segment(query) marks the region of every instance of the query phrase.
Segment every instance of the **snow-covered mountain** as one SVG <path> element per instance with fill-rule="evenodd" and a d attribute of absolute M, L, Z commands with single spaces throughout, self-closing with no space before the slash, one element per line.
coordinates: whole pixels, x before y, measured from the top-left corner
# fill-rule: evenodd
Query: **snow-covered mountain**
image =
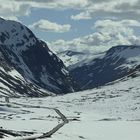
<path fill-rule="evenodd" d="M 122 46 L 117 46 L 113 47 L 106 52 L 106 54 L 101 56 L 102 57 L 95 58 L 95 59 L 91 61 L 86 61 L 89 63 L 82 63 L 85 65 L 77 65 L 71 69 L 71 73 L 75 79 L 79 84 L 82 90 L 83 89 L 89 89 L 100 86 L 104 85 L 109 82 L 111 82 L 118 79 L 133 73 L 133 72 L 138 71 L 140 70 L 140 46 L 132 45 L 129 46 L 125 45 L 120 45 Z"/>
<path fill-rule="evenodd" d="M 62 61 L 63 59 L 64 64 L 68 67 L 73 65 L 77 63 L 82 61 L 83 60 L 87 58 L 87 55 L 89 58 L 89 55 L 88 54 L 83 52 L 78 52 L 69 50 L 65 50 L 67 51 L 64 51 L 57 53 L 57 55 Z"/>
<path fill-rule="evenodd" d="M 50 51 L 46 43 L 42 41 L 35 37 L 35 35 L 25 26 L 17 22 L 13 21 L 5 20 L 1 18 L 0 19 L 0 95 L 12 95 L 10 96 L 22 94 L 23 95 L 36 96 L 52 94 L 49 92 L 59 93 L 57 94 L 71 92 L 74 90 L 73 87 L 73 83 L 72 79 L 69 74 L 69 73 L 63 63 L 55 54 Z"/>
<path fill-rule="evenodd" d="M 65 50 L 67 51 L 64 51 L 57 53 L 57 55 L 64 63 L 68 68 L 68 69 L 75 68 L 78 64 L 78 66 L 80 65 L 84 65 L 85 63 L 89 63 L 89 61 L 94 60 L 92 59 L 96 58 L 100 56 L 104 54 L 103 53 L 99 53 L 95 54 L 96 53 L 82 52 L 73 51 L 69 50 Z"/>

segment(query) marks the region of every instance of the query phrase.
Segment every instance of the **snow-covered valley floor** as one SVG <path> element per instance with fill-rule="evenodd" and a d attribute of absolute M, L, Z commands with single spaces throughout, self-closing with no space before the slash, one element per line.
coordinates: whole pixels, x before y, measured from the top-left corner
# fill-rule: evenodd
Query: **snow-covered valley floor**
<path fill-rule="evenodd" d="M 64 95 L 52 97 L 40 98 L 24 98 L 10 99 L 10 103 L 7 105 L 1 98 L 0 105 L 0 126 L 7 130 L 24 131 L 33 132 L 37 135 L 47 132 L 54 128 L 57 124 L 62 122 L 60 116 L 53 110 L 49 108 L 54 108 L 58 109 L 66 116 L 69 121 L 70 122 L 66 124 L 49 138 L 44 138 L 50 140 L 93 140 L 139 140 L 140 138 L 140 85 L 140 77 L 136 77 L 125 80 L 125 79 L 106 86 L 95 89 Z M 22 138 L 9 137 L 11 138 L 5 138 L 5 140 L 22 140 Z M 35 108 L 24 105 L 29 105 L 36 106 Z M 42 107 L 48 107 L 48 109 Z M 20 103 L 16 104 L 13 103 Z"/>

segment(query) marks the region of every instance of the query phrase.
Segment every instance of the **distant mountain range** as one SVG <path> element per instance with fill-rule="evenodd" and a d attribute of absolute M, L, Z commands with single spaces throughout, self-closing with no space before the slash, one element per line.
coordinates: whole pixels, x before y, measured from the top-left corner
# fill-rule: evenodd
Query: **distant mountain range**
<path fill-rule="evenodd" d="M 74 90 L 74 83 L 67 69 L 64 65 L 62 61 L 52 52 L 49 49 L 46 43 L 40 40 L 25 26 L 17 22 L 8 20 L 3 20 L 5 19 L 0 18 L 0 95 L 5 96 L 16 96 L 20 95 L 31 96 L 46 96 L 53 93 L 59 94 L 64 93 L 73 92 Z"/>

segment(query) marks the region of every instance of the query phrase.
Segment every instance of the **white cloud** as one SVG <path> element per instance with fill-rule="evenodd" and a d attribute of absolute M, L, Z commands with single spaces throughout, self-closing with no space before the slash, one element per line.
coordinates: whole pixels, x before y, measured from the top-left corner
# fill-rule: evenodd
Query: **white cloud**
<path fill-rule="evenodd" d="M 89 4 L 89 0 L 60 0 L 62 1 L 54 0 L 15 0 L 16 2 L 20 2 L 24 3 L 28 4 L 27 3 L 31 5 L 33 7 L 40 7 L 55 9 L 55 8 L 60 9 L 65 9 L 69 8 L 80 9 L 85 7 Z"/>
<path fill-rule="evenodd" d="M 30 11 L 30 6 L 28 4 L 22 3 L 17 2 L 13 0 L 4 0 L 6 1 L 0 0 L 0 15 L 6 17 L 10 17 L 11 16 L 15 17 L 23 15 L 29 15 Z"/>
<path fill-rule="evenodd" d="M 91 19 L 96 17 L 105 18 L 115 18 L 120 19 L 124 18 L 133 19 L 139 19 L 140 11 L 140 0 L 130 0 L 132 1 L 126 0 L 115 0 L 117 1 L 111 0 L 99 0 L 98 2 L 93 0 L 89 0 L 89 4 L 81 10 L 81 12 L 75 15 L 73 15 L 72 14 L 71 19 L 76 20 Z"/>
<path fill-rule="evenodd" d="M 123 27 L 121 26 L 126 27 L 140 27 L 140 22 L 139 22 L 135 20 L 130 20 L 126 19 L 128 20 L 122 20 L 118 21 L 114 20 L 115 21 L 111 20 L 99 20 L 95 22 L 94 28 L 105 28 L 105 27 L 109 28 L 110 26 L 110 28 L 115 27 L 115 28 L 119 27 Z"/>
<path fill-rule="evenodd" d="M 50 32 L 62 33 L 70 31 L 71 27 L 71 25 L 67 24 L 62 25 L 60 24 L 54 23 L 56 22 L 51 22 L 47 20 L 41 19 L 43 20 L 40 20 L 32 25 L 28 26 L 31 28 L 40 29 L 45 31 Z"/>
<path fill-rule="evenodd" d="M 73 14 L 71 17 L 71 19 L 76 20 L 86 20 L 91 19 L 91 17 L 88 11 L 84 12 L 82 12 L 74 16 Z"/>
<path fill-rule="evenodd" d="M 136 36 L 132 27 L 140 27 L 140 23 L 134 20 L 123 20 L 119 21 L 111 20 L 99 20 L 94 24 L 93 28 L 97 31 L 93 33 L 92 34 L 77 38 L 70 41 L 58 40 L 49 44 L 51 49 L 55 50 L 56 51 L 68 50 L 81 51 L 89 51 L 95 53 L 97 53 L 102 52 L 116 45 L 126 45 L 135 44 L 140 45 L 140 36 Z"/>
<path fill-rule="evenodd" d="M 80 11 L 79 14 L 73 15 L 71 15 L 71 19 L 76 20 L 86 19 L 90 19 L 96 17 L 108 18 L 108 17 L 112 18 L 116 18 L 135 19 L 139 19 L 140 11 L 140 0 L 116 0 L 60 0 L 62 1 L 54 0 L 4 0 L 0 0 L 0 14 L 3 16 L 14 16 L 29 15 L 32 7 L 35 8 L 55 9 L 76 9 Z"/>

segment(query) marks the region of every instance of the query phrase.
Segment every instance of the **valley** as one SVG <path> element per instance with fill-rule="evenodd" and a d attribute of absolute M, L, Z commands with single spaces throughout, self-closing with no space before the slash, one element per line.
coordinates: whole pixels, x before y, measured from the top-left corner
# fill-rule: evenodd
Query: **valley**
<path fill-rule="evenodd" d="M 2 100 L 0 104 L 1 116 L 0 123 L 3 128 L 8 130 L 21 131 L 33 132 L 35 136 L 45 133 L 47 131 L 49 132 L 52 128 L 58 124 L 61 124 L 62 121 L 59 115 L 54 111 L 49 108 L 54 108 L 58 109 L 66 116 L 69 121 L 69 123 L 65 125 L 48 139 L 53 140 L 59 139 L 70 140 L 72 139 L 77 140 L 83 139 L 87 140 L 91 140 L 95 139 L 100 140 L 133 140 L 139 140 L 140 134 L 139 135 L 140 121 L 140 105 L 139 101 L 140 97 L 139 93 L 140 87 L 139 88 L 140 78 L 140 74 L 138 73 L 138 77 L 133 78 L 127 77 L 123 79 L 118 80 L 105 86 L 98 88 L 81 92 L 66 94 L 68 95 L 61 95 L 53 97 L 39 98 L 20 98 L 10 99 L 10 102 L 8 106 Z M 32 137 L 30 133 L 29 136 L 17 137 L 10 137 L 9 140 L 19 140 L 28 137 Z M 49 107 L 48 109 L 43 108 L 45 107 Z"/>
<path fill-rule="evenodd" d="M 73 46 L 68 46 L 73 43 L 69 41 L 66 46 L 65 41 L 61 40 L 53 44 L 56 45 L 63 43 L 64 50 L 57 52 L 51 50 L 51 43 L 38 38 L 31 30 L 33 26 L 40 27 L 35 24 L 26 26 L 17 21 L 7 20 L 0 17 L 0 139 L 7 140 L 61 140 L 140 140 L 140 134 L 139 132 L 140 128 L 140 44 L 121 42 L 117 41 L 117 45 L 113 43 L 108 45 L 106 42 L 106 37 L 110 43 L 112 41 L 109 34 L 99 32 L 89 36 L 83 37 L 83 39 L 80 43 L 79 39 L 75 39 Z M 85 40 L 90 41 L 90 48 L 93 40 L 93 47 L 86 51 L 87 45 L 84 49 L 85 44 Z M 102 45 L 107 45 L 100 49 L 96 44 L 101 39 L 105 40 Z M 49 30 L 53 31 L 57 24 L 46 21 L 45 22 L 52 26 Z M 62 29 L 61 25 L 59 25 L 56 31 L 60 30 L 72 27 L 65 24 Z M 76 49 L 74 45 L 78 42 L 79 48 L 82 41 L 82 51 Z M 114 36 L 120 38 L 120 33 Z M 95 37 L 97 35 L 97 39 L 93 39 L 90 37 Z M 44 23 L 44 20 L 39 21 Z M 75 49 L 70 49 L 71 47 Z"/>

